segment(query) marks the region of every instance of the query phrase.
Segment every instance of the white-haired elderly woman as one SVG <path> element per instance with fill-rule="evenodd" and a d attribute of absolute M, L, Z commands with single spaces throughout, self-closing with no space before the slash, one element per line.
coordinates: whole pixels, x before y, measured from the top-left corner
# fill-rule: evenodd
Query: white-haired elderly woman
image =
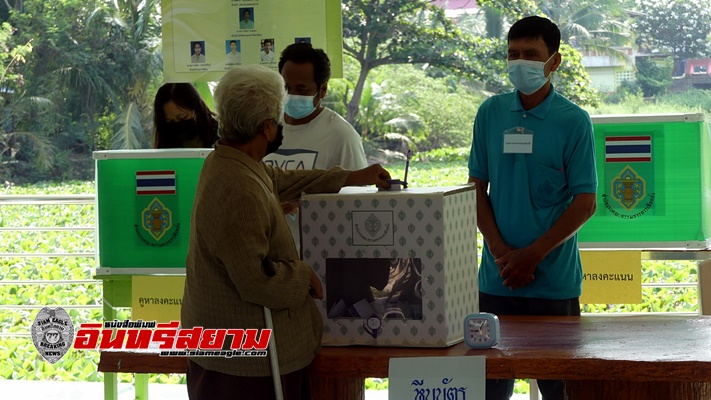
<path fill-rule="evenodd" d="M 264 307 L 271 308 L 282 383 L 285 399 L 311 399 L 308 367 L 320 345 L 323 323 L 312 298 L 324 298 L 320 281 L 309 265 L 300 260 L 281 207 L 281 202 L 296 200 L 301 193 L 320 193 L 337 192 L 345 185 L 373 185 L 388 188 L 389 173 L 378 165 L 351 172 L 338 167 L 329 170 L 285 171 L 267 166 L 261 160 L 267 154 L 276 150 L 282 141 L 281 122 L 285 92 L 283 79 L 278 73 L 261 66 L 246 66 L 233 68 L 225 74 L 215 89 L 220 138 L 214 150 L 206 159 L 200 175 L 193 207 L 189 247 L 186 263 L 186 278 L 181 317 L 182 327 L 265 329 Z M 187 378 L 190 399 L 269 399 L 275 396 L 268 357 L 196 357 L 190 359 Z"/>

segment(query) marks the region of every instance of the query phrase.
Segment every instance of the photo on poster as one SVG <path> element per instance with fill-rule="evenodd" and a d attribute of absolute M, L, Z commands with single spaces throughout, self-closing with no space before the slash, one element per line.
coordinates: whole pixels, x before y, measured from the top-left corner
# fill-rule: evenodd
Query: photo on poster
<path fill-rule="evenodd" d="M 261 62 L 271 62 L 275 61 L 275 55 L 274 38 L 269 38 L 261 40 Z"/>
<path fill-rule="evenodd" d="M 240 7 L 239 10 L 240 19 L 239 20 L 240 29 L 248 30 L 251 29 L 255 29 L 255 25 L 254 8 L 252 7 Z"/>
<path fill-rule="evenodd" d="M 205 41 L 190 41 L 191 51 L 191 63 L 206 63 L 205 50 Z"/>
<path fill-rule="evenodd" d="M 225 40 L 226 48 L 226 64 L 237 64 L 241 63 L 241 44 L 240 40 L 230 40 Z"/>
<path fill-rule="evenodd" d="M 311 42 L 311 38 L 309 37 L 296 37 L 295 39 L 295 43 L 306 43 L 310 44 Z"/>
<path fill-rule="evenodd" d="M 421 320 L 423 314 L 422 263 L 420 258 L 326 258 L 326 302 L 328 318 L 350 318 L 365 319 L 375 316 L 382 319 L 400 319 Z"/>

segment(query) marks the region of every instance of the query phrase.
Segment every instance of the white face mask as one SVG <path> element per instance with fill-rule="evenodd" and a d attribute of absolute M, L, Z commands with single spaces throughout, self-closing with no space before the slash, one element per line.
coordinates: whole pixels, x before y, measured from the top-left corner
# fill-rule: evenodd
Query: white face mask
<path fill-rule="evenodd" d="M 543 62 L 519 59 L 507 61 L 508 65 L 508 78 L 517 90 L 526 95 L 533 94 L 546 84 L 549 78 L 545 76 L 544 67 L 556 55 L 556 51 L 548 60 Z"/>

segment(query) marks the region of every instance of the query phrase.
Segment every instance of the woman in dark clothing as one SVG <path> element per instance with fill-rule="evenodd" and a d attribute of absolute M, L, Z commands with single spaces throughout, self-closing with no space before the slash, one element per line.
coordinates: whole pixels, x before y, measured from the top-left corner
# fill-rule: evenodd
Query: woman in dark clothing
<path fill-rule="evenodd" d="M 189 83 L 166 83 L 158 90 L 154 102 L 154 142 L 153 147 L 157 149 L 174 148 L 212 148 L 217 138 L 217 131 L 218 125 L 215 117 L 215 113 L 210 110 L 202 99 L 194 86 Z"/>

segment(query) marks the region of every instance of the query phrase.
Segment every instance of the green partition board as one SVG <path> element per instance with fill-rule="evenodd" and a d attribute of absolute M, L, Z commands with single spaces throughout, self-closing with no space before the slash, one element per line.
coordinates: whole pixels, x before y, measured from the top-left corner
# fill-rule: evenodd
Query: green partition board
<path fill-rule="evenodd" d="M 711 238 L 711 121 L 707 120 L 703 126 L 703 130 L 701 134 L 701 165 L 702 169 L 701 176 L 702 198 L 702 227 L 705 238 Z"/>
<path fill-rule="evenodd" d="M 710 146 L 707 125 L 696 113 L 687 121 L 680 121 L 676 117 L 670 122 L 651 117 L 645 122 L 645 116 L 628 117 L 628 122 L 623 118 L 608 119 L 603 123 L 594 123 L 597 168 L 599 181 L 596 213 L 579 232 L 579 242 L 584 243 L 649 243 L 651 247 L 665 243 L 704 241 L 710 237 L 711 225 L 709 214 L 711 207 Z M 606 138 L 649 137 L 651 141 L 651 162 L 610 162 L 606 157 Z M 635 185 L 623 187 L 625 177 L 634 181 Z"/>
<path fill-rule="evenodd" d="M 140 158 L 97 159 L 96 166 L 98 228 L 99 275 L 123 273 L 135 274 L 174 273 L 178 270 L 184 270 L 189 237 L 191 212 L 199 175 L 204 161 L 204 157 L 182 158 Z M 175 171 L 175 194 L 137 194 L 137 171 L 152 173 L 156 171 Z M 210 149 L 203 149 L 203 153 L 208 154 Z"/>

